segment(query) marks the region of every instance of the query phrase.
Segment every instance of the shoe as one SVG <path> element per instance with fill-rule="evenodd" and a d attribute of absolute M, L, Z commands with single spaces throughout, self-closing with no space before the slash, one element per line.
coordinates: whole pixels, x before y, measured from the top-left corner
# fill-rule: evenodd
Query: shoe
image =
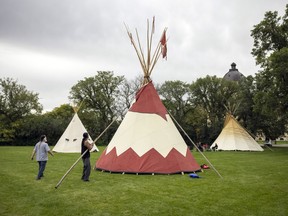
<path fill-rule="evenodd" d="M 89 179 L 85 179 L 87 180 L 83 179 L 83 181 L 88 182 L 89 182 Z"/>

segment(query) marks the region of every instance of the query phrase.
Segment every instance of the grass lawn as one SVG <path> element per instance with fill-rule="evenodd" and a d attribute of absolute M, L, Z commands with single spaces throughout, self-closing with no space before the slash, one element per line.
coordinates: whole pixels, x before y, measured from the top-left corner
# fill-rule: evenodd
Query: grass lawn
<path fill-rule="evenodd" d="M 196 215 L 207 216 L 211 215 L 220 216 L 231 215 L 288 216 L 288 148 L 275 148 L 271 151 L 267 149 L 263 152 L 204 152 L 205 155 L 223 177 L 223 180 L 211 169 L 198 173 L 202 177 L 198 179 L 191 179 L 188 174 L 182 175 L 157 175 L 111 174 L 107 172 L 91 171 L 90 182 L 81 182 L 82 161 L 77 164 L 72 171 L 57 189 L 54 188 L 61 178 L 77 159 L 80 154 L 55 154 L 54 158 L 50 157 L 42 180 L 36 182 L 35 178 L 37 173 L 38 165 L 35 161 L 31 161 L 30 157 L 33 147 L 0 147 L 0 216 L 13 215 L 33 215 L 37 216 L 50 215 L 62 216 L 81 215 L 166 215 Z M 200 153 L 192 152 L 199 164 L 207 163 Z M 101 153 L 92 153 L 91 162 L 93 167 Z M 103 146 L 99 150 L 103 152 Z"/>

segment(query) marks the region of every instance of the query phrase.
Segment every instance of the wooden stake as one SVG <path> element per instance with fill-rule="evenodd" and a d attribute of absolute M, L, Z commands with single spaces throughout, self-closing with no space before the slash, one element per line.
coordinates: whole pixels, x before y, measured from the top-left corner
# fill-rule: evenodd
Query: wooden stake
<path fill-rule="evenodd" d="M 185 131 L 176 120 L 171 114 L 168 110 L 167 111 L 170 115 L 174 121 L 178 126 L 184 133 L 190 141 L 201 154 L 203 156 L 213 169 L 218 175 L 221 178 L 223 178 L 220 174 L 208 159 L 200 150 L 197 146 L 188 135 Z"/>
<path fill-rule="evenodd" d="M 60 180 L 55 187 L 55 189 L 57 189 L 63 181 L 65 178 L 75 166 L 88 150 L 88 148 L 76 161 L 64 175 Z M 106 128 L 93 142 L 93 143 L 97 143 L 96 142 L 108 129 L 114 122 L 117 119 L 114 119 Z"/>

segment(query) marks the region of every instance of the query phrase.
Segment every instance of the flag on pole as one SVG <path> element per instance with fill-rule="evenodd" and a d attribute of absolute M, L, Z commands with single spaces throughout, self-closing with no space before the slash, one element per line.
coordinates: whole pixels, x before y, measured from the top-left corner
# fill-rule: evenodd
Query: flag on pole
<path fill-rule="evenodd" d="M 167 61 L 167 46 L 166 41 L 167 43 L 166 38 L 166 31 L 164 31 L 162 37 L 160 41 L 161 45 L 161 50 L 163 59 L 164 58 L 166 58 Z"/>

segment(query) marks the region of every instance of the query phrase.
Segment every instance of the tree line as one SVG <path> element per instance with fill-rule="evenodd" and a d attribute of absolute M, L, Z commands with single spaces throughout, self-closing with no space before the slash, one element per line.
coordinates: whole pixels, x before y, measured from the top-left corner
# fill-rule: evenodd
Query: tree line
<path fill-rule="evenodd" d="M 177 121 L 190 137 L 196 142 L 200 141 L 210 144 L 214 141 L 222 129 L 226 112 L 231 112 L 246 129 L 253 134 L 260 132 L 273 140 L 287 132 L 288 118 L 288 35 L 288 4 L 283 17 L 278 16 L 278 12 L 266 12 L 263 20 L 250 31 L 255 42 L 251 53 L 255 58 L 256 64 L 262 68 L 253 76 L 249 76 L 237 82 L 224 80 L 215 76 L 208 76 L 200 78 L 193 82 L 189 83 L 178 80 L 174 81 L 166 81 L 161 84 L 154 84 L 162 101 L 169 112 Z M 32 92 L 12 78 L 0 78 L 0 145 L 34 145 L 40 135 L 45 133 L 49 138 L 49 144 L 55 145 L 73 117 L 73 107 L 69 104 L 63 104 L 55 108 L 51 112 L 43 113 L 43 108 L 39 101 L 39 94 Z M 114 119 L 118 119 L 99 141 L 98 145 L 107 145 L 124 117 L 132 102 L 135 94 L 141 86 L 142 79 L 140 75 L 132 80 L 128 80 L 123 76 L 115 76 L 112 71 L 98 71 L 94 76 L 85 78 L 72 86 L 68 98 L 75 104 L 82 104 L 77 113 L 81 120 L 92 137 L 97 137 Z M 183 139 L 187 140 L 184 134 Z"/>

